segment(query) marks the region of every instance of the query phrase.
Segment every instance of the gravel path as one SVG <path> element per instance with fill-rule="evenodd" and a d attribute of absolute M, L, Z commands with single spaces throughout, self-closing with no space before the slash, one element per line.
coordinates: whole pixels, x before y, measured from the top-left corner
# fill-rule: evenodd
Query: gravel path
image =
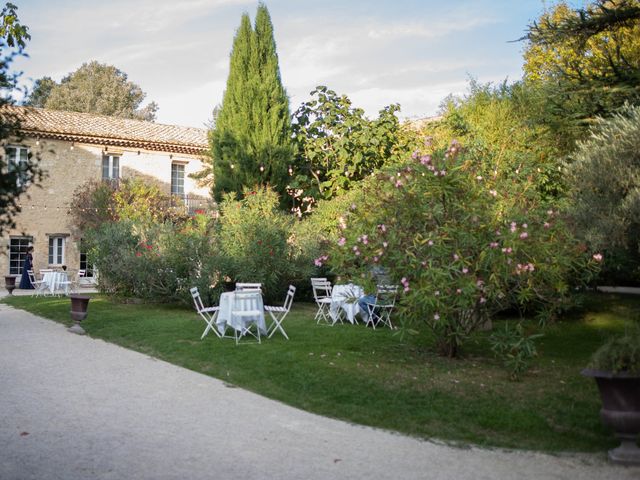
<path fill-rule="evenodd" d="M 554 455 L 473 448 L 461 449 L 338 421 L 307 413 L 228 385 L 223 382 L 96 339 L 74 335 L 58 324 L 0 304 L 0 479 L 76 480 L 97 479 L 226 479 L 453 479 L 457 480 L 544 479 L 614 480 L 640 479 L 640 468 L 615 467 L 606 463 L 603 455 Z"/>

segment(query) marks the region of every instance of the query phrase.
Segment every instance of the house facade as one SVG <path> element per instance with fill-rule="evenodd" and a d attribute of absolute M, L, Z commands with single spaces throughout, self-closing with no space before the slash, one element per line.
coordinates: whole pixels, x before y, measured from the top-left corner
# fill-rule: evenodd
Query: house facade
<path fill-rule="evenodd" d="M 83 113 L 65 112 L 26 107 L 9 106 L 5 109 L 20 119 L 20 139 L 9 139 L 4 146 L 4 155 L 9 164 L 27 160 L 29 154 L 40 157 L 40 166 L 47 176 L 37 185 L 30 186 L 20 198 L 21 213 L 15 217 L 16 228 L 4 233 L 0 241 L 0 247 L 6 254 L 0 256 L 0 270 L 6 275 L 20 275 L 27 247 L 34 246 L 34 269 L 55 268 L 65 265 L 71 270 L 89 267 L 81 238 L 71 229 L 68 208 L 75 190 L 90 180 L 116 181 L 123 178 L 138 177 L 156 184 L 165 192 L 180 198 L 187 208 L 205 208 L 211 200 L 208 189 L 200 187 L 188 175 L 202 170 L 208 148 L 207 132 L 203 129 L 176 126 Z"/>

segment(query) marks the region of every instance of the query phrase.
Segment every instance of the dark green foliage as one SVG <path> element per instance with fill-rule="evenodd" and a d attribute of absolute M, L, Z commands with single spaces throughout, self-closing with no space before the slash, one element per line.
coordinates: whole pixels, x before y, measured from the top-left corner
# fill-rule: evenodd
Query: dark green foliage
<path fill-rule="evenodd" d="M 290 124 L 288 98 L 281 81 L 272 24 L 266 6 L 260 3 L 256 16 L 255 29 L 252 28 L 248 14 L 243 14 L 234 41 L 230 62 L 230 70 L 221 108 L 217 113 L 214 129 L 210 135 L 213 169 L 214 194 L 219 201 L 226 192 L 242 193 L 244 187 L 270 184 L 279 194 L 286 191 L 288 180 L 287 171 L 291 156 Z"/>
<path fill-rule="evenodd" d="M 20 23 L 17 14 L 18 7 L 15 4 L 7 2 L 0 13 L 0 35 L 7 47 L 22 49 L 25 47 L 27 41 L 31 39 L 28 27 Z"/>
<path fill-rule="evenodd" d="M 632 331 L 620 336 L 613 337 L 595 352 L 588 367 L 598 370 L 616 373 L 624 372 L 627 373 L 640 374 L 640 328 L 635 327 Z"/>
<path fill-rule="evenodd" d="M 297 153 L 291 185 L 294 190 L 294 198 L 298 207 L 322 199 L 329 199 L 352 188 L 357 182 L 367 177 L 380 167 L 398 160 L 402 152 L 406 151 L 407 145 L 411 141 L 413 132 L 402 129 L 396 114 L 400 109 L 399 105 L 391 105 L 381 110 L 377 119 L 371 121 L 365 117 L 362 109 L 353 107 L 347 95 L 340 95 L 324 86 L 318 86 L 311 94 L 313 98 L 300 106 L 293 116 L 294 120 L 293 127 Z"/>
<path fill-rule="evenodd" d="M 50 95 L 52 90 L 57 86 L 56 82 L 51 77 L 45 76 L 35 81 L 33 89 L 24 103 L 25 106 L 44 108 L 47 100 Z"/>
<path fill-rule="evenodd" d="M 2 108 L 13 103 L 11 96 L 5 95 L 16 89 L 17 75 L 8 71 L 13 55 L 5 56 L 7 48 L 18 47 L 18 53 L 24 47 L 25 41 L 30 39 L 27 27 L 20 24 L 16 13 L 17 7 L 11 3 L 7 3 L 0 13 L 0 89 L 6 94 L 0 96 L 0 138 L 3 144 L 20 142 L 19 132 L 20 122 L 18 116 L 10 110 Z M 0 157 L 0 233 L 15 226 L 14 219 L 15 215 L 20 212 L 19 200 L 21 196 L 26 194 L 29 187 L 33 188 L 35 183 L 43 177 L 44 173 L 38 165 L 38 158 L 30 152 L 26 162 L 8 164 L 6 148 Z"/>
<path fill-rule="evenodd" d="M 597 116 L 608 116 L 626 102 L 640 103 L 640 0 L 592 0 L 584 8 L 572 9 L 562 2 L 531 25 L 525 38 L 528 42 L 525 69 L 527 78 L 541 92 L 540 99 L 544 105 L 544 120 L 571 140 L 579 140 L 585 136 L 588 126 Z"/>
<path fill-rule="evenodd" d="M 44 77 L 36 82 L 36 89 L 28 99 L 27 104 L 58 110 L 93 113 L 124 118 L 153 121 L 158 107 L 156 103 L 152 102 L 146 106 L 141 108 L 142 103 L 146 95 L 138 85 L 128 80 L 127 74 L 113 66 L 93 61 L 82 65 L 79 69 L 63 78 L 59 84 L 51 85 L 51 79 Z"/>
<path fill-rule="evenodd" d="M 640 107 L 632 107 L 628 106 L 609 119 L 600 119 L 591 131 L 591 136 L 583 142 L 579 143 L 577 149 L 571 156 L 567 168 L 566 177 L 571 185 L 570 196 L 574 220 L 580 234 L 593 248 L 602 250 L 610 274 L 621 267 L 623 272 L 637 272 L 640 265 L 638 261 L 640 250 Z M 631 276 L 637 282 L 640 277 Z M 616 258 L 621 262 L 616 265 Z M 609 256 L 610 249 L 614 255 Z"/>

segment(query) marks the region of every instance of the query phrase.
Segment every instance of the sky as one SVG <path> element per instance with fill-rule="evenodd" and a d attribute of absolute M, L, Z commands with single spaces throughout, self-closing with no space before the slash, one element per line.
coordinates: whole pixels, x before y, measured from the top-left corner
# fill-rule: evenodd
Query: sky
<path fill-rule="evenodd" d="M 354 106 L 363 108 L 369 117 L 375 117 L 380 109 L 392 103 L 401 104 L 401 118 L 421 118 L 436 115 L 443 99 L 449 94 L 464 95 L 471 77 L 482 83 L 521 79 L 523 42 L 513 42 L 525 34 L 527 27 L 553 0 L 523 0 L 265 0 L 273 22 L 282 80 L 290 99 L 290 110 L 295 111 L 317 85 L 324 85 L 350 98 Z M 19 19 L 27 26 L 32 37 L 26 48 L 27 57 L 16 60 L 12 67 L 22 72 L 21 83 L 28 87 L 32 81 L 47 75 L 57 81 L 87 62 L 94 60 L 116 66 L 147 93 L 145 102 L 154 100 L 159 106 L 156 122 L 205 128 L 212 116 L 213 107 L 221 102 L 227 79 L 232 42 L 242 14 L 248 12 L 253 23 L 258 2 L 250 0 L 12 0 L 18 7 Z"/>

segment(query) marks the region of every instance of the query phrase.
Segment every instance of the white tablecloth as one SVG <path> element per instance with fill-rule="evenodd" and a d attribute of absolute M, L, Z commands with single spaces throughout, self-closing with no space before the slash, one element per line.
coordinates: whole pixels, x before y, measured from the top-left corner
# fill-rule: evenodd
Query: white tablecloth
<path fill-rule="evenodd" d="M 352 284 L 340 285 L 334 285 L 332 292 L 332 299 L 330 307 L 330 314 L 334 322 L 337 320 L 341 310 L 345 312 L 347 319 L 353 324 L 355 321 L 355 317 L 360 311 L 357 300 L 364 295 L 364 291 L 362 287 Z"/>
<path fill-rule="evenodd" d="M 218 317 L 216 321 L 219 331 L 223 334 L 226 324 L 237 330 L 240 330 L 244 326 L 240 323 L 242 320 L 238 318 L 232 318 L 231 314 L 234 307 L 235 296 L 235 292 L 223 292 L 220 297 Z M 248 303 L 243 306 L 242 310 L 258 310 L 261 312 L 256 321 L 262 335 L 267 335 L 267 329 L 264 314 L 264 309 L 262 297 L 260 295 L 257 307 Z M 248 316 L 243 318 L 247 320 Z"/>
<path fill-rule="evenodd" d="M 68 284 L 61 285 L 62 282 L 68 282 L 68 276 L 66 272 L 45 272 L 43 275 L 43 288 L 47 293 L 54 294 L 62 292 L 68 295 Z"/>

